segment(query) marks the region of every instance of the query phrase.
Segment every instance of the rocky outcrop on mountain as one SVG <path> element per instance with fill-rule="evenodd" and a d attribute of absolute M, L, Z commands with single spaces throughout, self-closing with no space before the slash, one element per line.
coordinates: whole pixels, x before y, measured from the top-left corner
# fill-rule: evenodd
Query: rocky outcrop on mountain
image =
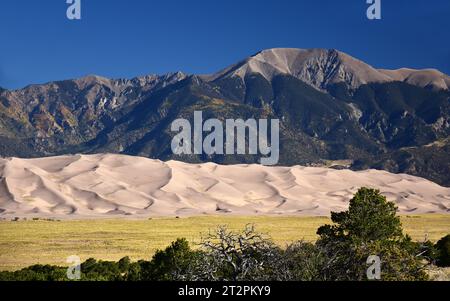
<path fill-rule="evenodd" d="M 378 70 L 371 66 L 342 52 L 333 49 L 329 50 L 325 49 L 299 49 L 280 48 L 276 49 L 271 49 L 260 52 L 235 65 L 233 65 L 217 73 L 204 78 L 213 81 L 226 78 L 239 77 L 243 79 L 248 75 L 255 74 L 261 74 L 266 80 L 271 81 L 276 75 L 289 75 L 297 78 L 319 89 L 325 89 L 331 85 L 339 83 L 345 83 L 348 88 L 355 89 L 365 84 L 374 83 L 383 83 L 397 81 L 402 81 L 422 87 L 429 87 L 435 89 L 444 89 L 448 90 L 450 86 L 450 77 L 436 70 L 431 69 L 423 70 L 404 69 L 394 70 Z"/>

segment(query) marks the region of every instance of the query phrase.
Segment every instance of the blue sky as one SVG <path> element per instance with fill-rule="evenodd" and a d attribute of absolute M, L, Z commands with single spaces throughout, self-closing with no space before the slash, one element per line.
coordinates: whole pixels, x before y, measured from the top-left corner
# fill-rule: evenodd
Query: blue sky
<path fill-rule="evenodd" d="M 366 17 L 366 0 L 182 0 L 82 0 L 82 20 L 72 22 L 66 18 L 66 0 L 0 0 L 0 86 L 12 89 L 31 84 L 78 77 L 93 74 L 116 78 L 174 71 L 203 74 L 213 72 L 223 68 L 263 49 L 277 47 L 316 48 L 336 48 L 380 68 L 397 68 L 405 66 L 416 68 L 435 68 L 450 74 L 450 0 L 382 0 L 382 21 L 369 21 Z"/>

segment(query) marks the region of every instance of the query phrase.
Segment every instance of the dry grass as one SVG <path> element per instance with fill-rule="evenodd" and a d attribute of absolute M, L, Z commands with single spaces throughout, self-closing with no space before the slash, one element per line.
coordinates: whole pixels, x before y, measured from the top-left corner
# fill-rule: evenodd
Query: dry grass
<path fill-rule="evenodd" d="M 144 259 L 149 259 L 156 250 L 166 247 L 169 243 L 180 237 L 184 237 L 194 244 L 200 242 L 201 234 L 220 225 L 227 225 L 232 229 L 238 230 L 250 223 L 255 224 L 258 231 L 269 234 L 277 244 L 282 246 L 289 242 L 301 239 L 313 241 L 317 238 L 315 233 L 318 227 L 331 221 L 326 217 L 221 217 L 197 217 L 177 219 L 172 218 L 145 220 L 96 220 L 74 221 L 36 221 L 0 222 L 0 270 L 14 270 L 37 263 L 48 264 L 65 265 L 65 260 L 68 256 L 77 255 L 83 260 L 92 257 L 105 260 L 117 260 L 125 256 L 130 256 L 133 260 Z M 401 217 L 405 231 L 416 240 L 423 240 L 427 234 L 430 240 L 435 241 L 450 232 L 450 215 L 422 215 Z"/>

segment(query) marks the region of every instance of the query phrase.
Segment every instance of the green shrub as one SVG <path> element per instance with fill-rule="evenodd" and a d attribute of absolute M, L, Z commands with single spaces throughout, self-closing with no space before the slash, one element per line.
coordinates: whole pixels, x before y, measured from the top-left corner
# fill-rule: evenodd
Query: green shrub
<path fill-rule="evenodd" d="M 53 266 L 47 265 L 35 265 L 23 269 L 19 271 L 11 272 L 0 272 L 0 281 L 63 281 L 67 279 L 66 273 L 67 269 L 62 267 Z"/>
<path fill-rule="evenodd" d="M 320 281 L 327 280 L 323 272 L 328 260 L 324 253 L 314 244 L 302 241 L 298 241 L 288 245 L 286 249 L 283 253 L 283 262 L 278 272 L 278 276 L 276 280 L 293 281 Z"/>
<path fill-rule="evenodd" d="M 191 268 L 192 261 L 193 263 L 198 253 L 193 251 L 190 247 L 186 239 L 179 239 L 164 250 L 158 250 L 153 257 L 151 262 L 141 262 L 142 280 L 160 281 L 183 280 Z"/>
<path fill-rule="evenodd" d="M 435 247 L 437 251 L 438 255 L 437 256 L 437 265 L 441 267 L 449 267 L 450 265 L 450 234 L 444 237 L 436 243 Z"/>
<path fill-rule="evenodd" d="M 337 213 L 333 212 L 331 218 L 335 224 L 322 226 L 318 230 L 319 239 L 317 245 L 330 261 L 324 268 L 323 273 L 325 278 L 333 280 L 367 280 L 367 259 L 371 256 L 378 256 L 381 260 L 382 280 L 424 280 L 428 278 L 424 271 L 423 258 L 417 253 L 418 247 L 410 243 L 410 238 L 403 235 L 400 220 L 396 215 L 397 208 L 376 190 L 362 187 L 351 200 L 348 211 Z"/>

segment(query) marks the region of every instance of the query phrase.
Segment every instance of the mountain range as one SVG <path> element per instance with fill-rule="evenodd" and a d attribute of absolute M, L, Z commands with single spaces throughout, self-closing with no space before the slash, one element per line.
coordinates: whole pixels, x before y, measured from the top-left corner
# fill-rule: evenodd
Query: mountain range
<path fill-rule="evenodd" d="M 245 155 L 227 156 L 188 155 L 179 157 L 172 154 L 170 144 L 174 134 L 170 130 L 171 122 L 178 118 L 193 119 L 193 111 L 203 110 L 204 119 L 211 118 L 225 119 L 274 118 L 280 119 L 280 165 L 329 166 L 337 169 L 346 168 L 357 170 L 372 168 L 424 177 L 441 185 L 450 186 L 450 77 L 435 69 L 419 70 L 407 69 L 391 70 L 377 69 L 340 51 L 324 49 L 283 49 L 265 50 L 214 74 L 208 75 L 192 75 L 179 72 L 162 75 L 152 75 L 130 79 L 110 79 L 94 76 L 30 86 L 17 90 L 0 89 L 0 156 L 30 158 L 69 154 L 117 153 L 166 160 L 179 160 L 192 163 L 213 162 L 222 164 L 255 163 L 259 158 Z"/>

